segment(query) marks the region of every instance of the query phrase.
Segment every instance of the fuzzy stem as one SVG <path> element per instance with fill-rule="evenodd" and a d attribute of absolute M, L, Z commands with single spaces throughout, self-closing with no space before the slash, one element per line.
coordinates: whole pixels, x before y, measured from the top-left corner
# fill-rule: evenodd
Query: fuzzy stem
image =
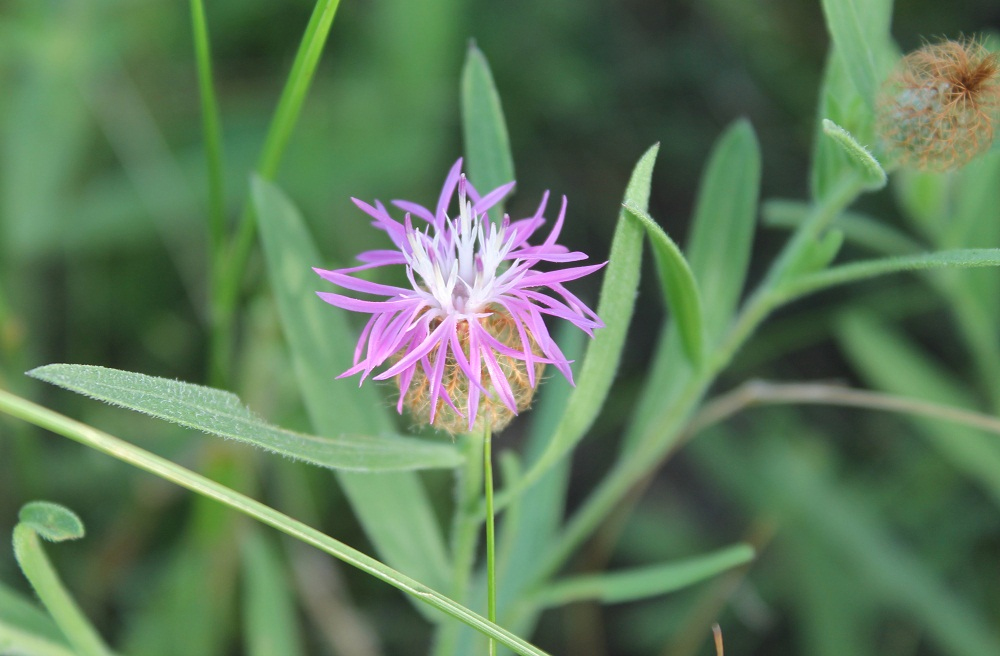
<path fill-rule="evenodd" d="M 496 592 L 495 569 L 495 545 L 494 522 L 492 461 L 491 452 L 492 430 L 488 423 L 484 431 L 484 455 L 483 459 L 484 467 L 484 481 L 486 508 L 486 546 L 487 568 L 487 594 L 488 618 L 491 622 L 496 623 Z M 495 656 L 496 652 L 495 641 L 490 637 L 489 642 L 489 656 Z"/>
<path fill-rule="evenodd" d="M 54 620 L 76 652 L 83 656 L 107 656 L 111 653 L 62 583 L 42 547 L 37 533 L 28 524 L 20 523 L 13 530 L 13 544 L 15 557 L 24 574 Z"/>

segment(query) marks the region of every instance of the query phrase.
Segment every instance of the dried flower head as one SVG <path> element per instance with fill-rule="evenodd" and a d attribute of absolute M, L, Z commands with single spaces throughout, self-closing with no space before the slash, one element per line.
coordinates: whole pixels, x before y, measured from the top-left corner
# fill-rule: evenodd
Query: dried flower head
<path fill-rule="evenodd" d="M 534 269 L 541 262 L 561 263 L 585 260 L 587 256 L 556 244 L 566 214 L 566 197 L 551 232 L 541 244 L 531 246 L 528 241 L 544 223 L 547 191 L 533 217 L 512 222 L 506 215 L 501 223 L 491 223 L 486 214 L 514 187 L 513 181 L 481 197 L 461 173 L 461 158 L 448 174 L 435 211 L 405 200 L 392 203 L 406 213 L 403 223 L 391 218 L 381 201 L 371 205 L 353 198 L 354 204 L 374 219 L 373 225 L 387 233 L 396 248 L 360 253 L 360 266 L 330 271 L 314 269 L 321 277 L 347 290 L 386 297 L 381 300 L 367 300 L 318 291 L 323 300 L 342 309 L 372 314 L 356 346 L 353 366 L 340 377 L 362 373 L 361 381 L 384 363 L 389 367 L 373 377 L 377 380 L 396 379 L 400 392 L 397 411 L 406 406 L 415 420 L 452 433 L 504 427 L 514 415 L 528 407 L 545 365 L 550 363 L 572 382 L 570 364 L 548 332 L 543 317 L 549 315 L 565 319 L 588 334 L 603 325 L 598 316 L 562 285 L 604 267 L 604 263 L 545 272 Z M 399 287 L 366 281 L 350 275 L 361 270 L 403 264 L 410 287 Z M 447 212 L 457 189 L 458 215 L 450 218 Z"/>
<path fill-rule="evenodd" d="M 877 129 L 887 153 L 904 165 L 923 170 L 948 170 L 960 167 L 990 146 L 993 136 L 993 121 L 1000 103 L 1000 58 L 974 39 L 964 39 L 928 44 L 904 57 L 883 86 L 877 104 Z"/>

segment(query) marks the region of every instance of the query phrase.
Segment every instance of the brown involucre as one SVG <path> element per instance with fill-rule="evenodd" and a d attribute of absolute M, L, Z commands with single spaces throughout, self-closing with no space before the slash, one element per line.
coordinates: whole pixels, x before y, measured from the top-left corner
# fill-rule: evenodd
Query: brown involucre
<path fill-rule="evenodd" d="M 915 169 L 940 171 L 958 168 L 989 147 L 993 138 L 993 123 L 1000 105 L 1000 58 L 973 38 L 928 44 L 904 57 L 882 87 L 876 106 L 876 127 L 888 158 Z"/>

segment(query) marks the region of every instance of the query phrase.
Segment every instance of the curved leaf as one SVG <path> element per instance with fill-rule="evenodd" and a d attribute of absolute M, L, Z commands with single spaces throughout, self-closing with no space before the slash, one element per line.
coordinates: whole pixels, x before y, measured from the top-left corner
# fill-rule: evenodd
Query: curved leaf
<path fill-rule="evenodd" d="M 630 203 L 625 203 L 624 208 L 641 223 L 649 238 L 655 259 L 666 302 L 677 325 L 686 354 L 696 368 L 701 364 L 704 342 L 701 301 L 695 279 L 691 269 L 680 250 L 669 236 L 646 212 Z"/>
<path fill-rule="evenodd" d="M 62 505 L 43 501 L 34 501 L 26 504 L 20 509 L 18 517 L 21 523 L 27 525 L 44 539 L 53 542 L 80 539 L 84 537 L 85 531 L 83 523 L 75 513 Z"/>
<path fill-rule="evenodd" d="M 868 149 L 861 145 L 847 130 L 825 117 L 822 121 L 822 131 L 830 138 L 847 154 L 851 163 L 862 176 L 868 189 L 877 190 L 885 187 L 887 180 L 887 174 L 881 165 Z"/>
<path fill-rule="evenodd" d="M 344 434 L 329 438 L 298 433 L 276 427 L 253 414 L 236 395 L 226 391 L 147 375 L 88 365 L 52 364 L 27 372 L 30 376 L 87 396 L 205 432 L 241 441 L 266 450 L 327 468 L 366 472 L 410 470 L 429 468 L 451 468 L 461 463 L 461 456 L 452 445 L 434 443 L 398 436 L 368 436 Z"/>

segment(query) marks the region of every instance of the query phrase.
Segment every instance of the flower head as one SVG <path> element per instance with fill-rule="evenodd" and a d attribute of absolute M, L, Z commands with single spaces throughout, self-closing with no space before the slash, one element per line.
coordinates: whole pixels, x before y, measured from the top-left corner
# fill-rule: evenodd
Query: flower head
<path fill-rule="evenodd" d="M 948 170 L 958 168 L 988 148 L 993 138 L 993 124 L 1000 102 L 1000 58 L 973 39 L 949 40 L 926 45 L 904 57 L 882 87 L 876 107 L 876 126 L 886 151 L 903 164 L 922 170 Z"/>
<path fill-rule="evenodd" d="M 543 242 L 532 246 L 529 241 L 543 224 L 548 195 L 546 191 L 534 216 L 513 222 L 506 215 L 500 223 L 492 223 L 486 214 L 515 186 L 513 182 L 480 196 L 461 172 L 461 158 L 449 172 L 434 212 L 409 201 L 392 201 L 406 215 L 402 223 L 392 218 L 381 201 L 372 205 L 352 199 L 392 241 L 395 248 L 360 253 L 360 266 L 335 270 L 313 269 L 323 278 L 347 290 L 384 297 L 378 301 L 331 293 L 317 292 L 324 301 L 347 310 L 371 314 L 355 349 L 354 365 L 339 377 L 361 374 L 362 383 L 375 369 L 387 364 L 374 380 L 396 379 L 400 392 L 397 411 L 407 406 L 416 419 L 452 433 L 476 430 L 488 425 L 497 431 L 528 406 L 545 364 L 551 364 L 572 382 L 570 365 L 545 326 L 544 315 L 565 319 L 588 334 L 603 325 L 598 316 L 562 285 L 602 268 L 605 263 L 541 272 L 534 268 L 540 263 L 568 263 L 587 258 L 556 243 L 565 218 L 565 196 L 553 228 Z M 350 275 L 359 271 L 393 265 L 403 265 L 410 287 L 400 287 L 367 281 Z M 447 213 L 457 190 L 457 215 Z"/>

